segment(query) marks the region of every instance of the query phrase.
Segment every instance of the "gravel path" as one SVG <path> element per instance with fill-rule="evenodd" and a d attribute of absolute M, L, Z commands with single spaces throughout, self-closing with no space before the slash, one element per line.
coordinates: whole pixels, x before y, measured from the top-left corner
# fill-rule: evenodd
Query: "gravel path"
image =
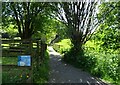
<path fill-rule="evenodd" d="M 99 82 L 95 79 L 97 78 L 92 77 L 90 74 L 79 69 L 67 64 L 63 62 L 61 62 L 61 57 L 59 53 L 55 52 L 53 48 L 52 47 L 48 47 L 50 56 L 50 69 L 51 67 L 50 74 L 50 78 L 49 83 L 79 83 L 79 85 L 83 84 L 86 85 L 108 85 L 99 80 Z"/>

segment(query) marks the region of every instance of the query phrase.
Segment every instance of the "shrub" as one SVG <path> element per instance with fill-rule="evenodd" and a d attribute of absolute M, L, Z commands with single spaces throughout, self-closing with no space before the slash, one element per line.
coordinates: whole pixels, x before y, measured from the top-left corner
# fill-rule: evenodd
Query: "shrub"
<path fill-rule="evenodd" d="M 42 83 L 40 84 L 44 83 L 48 83 L 47 82 L 49 78 L 49 66 L 48 61 L 49 63 L 49 56 L 47 51 L 45 54 L 45 58 L 43 62 L 42 62 L 40 66 L 37 67 L 39 68 L 35 68 L 34 66 L 34 82 L 36 83 L 40 83 L 38 84 Z"/>
<path fill-rule="evenodd" d="M 61 46 L 59 47 L 57 47 L 57 51 L 62 53 L 63 49 L 65 49 L 66 50 L 66 52 L 64 54 L 63 60 L 68 63 L 74 65 L 74 66 L 82 69 L 88 71 L 95 76 L 96 76 L 110 82 L 111 83 L 116 83 L 118 85 L 120 84 L 119 79 L 120 81 L 120 59 L 119 50 L 114 51 L 111 49 L 104 49 L 100 47 L 101 42 L 94 43 L 94 41 L 89 41 L 83 46 L 83 50 L 78 53 L 80 54 L 76 54 L 73 48 L 72 49 L 72 45 L 67 51 L 65 48 L 67 48 L 66 47 L 65 43 L 63 46 L 63 42 L 60 42 Z M 57 46 L 54 46 L 55 50 L 56 49 L 55 47 Z M 67 47 L 71 46 L 68 44 L 70 46 L 67 46 Z"/>
<path fill-rule="evenodd" d="M 84 52 L 83 50 L 82 52 L 82 48 L 79 53 L 80 54 L 76 54 L 75 51 L 74 52 L 72 48 L 71 50 L 66 53 L 65 54 L 63 60 L 69 63 L 74 65 L 76 67 L 80 68 L 84 70 L 89 71 L 95 67 L 96 65 L 97 60 L 96 57 L 91 54 L 85 53 Z"/>
<path fill-rule="evenodd" d="M 102 49 L 99 45 L 98 43 L 98 45 L 94 45 L 94 47 L 92 48 L 87 47 L 90 49 L 85 49 L 85 54 L 90 55 L 93 57 L 95 57 L 97 61 L 96 62 L 96 66 L 92 69 L 90 69 L 90 72 L 94 75 L 101 78 L 111 82 L 113 83 L 117 83 L 118 81 L 119 80 L 120 80 L 119 66 L 119 62 L 118 60 L 119 54 L 115 54 L 119 52 L 114 51 L 116 52 L 113 52 L 111 48 L 111 51 L 110 49 L 106 50 Z"/>

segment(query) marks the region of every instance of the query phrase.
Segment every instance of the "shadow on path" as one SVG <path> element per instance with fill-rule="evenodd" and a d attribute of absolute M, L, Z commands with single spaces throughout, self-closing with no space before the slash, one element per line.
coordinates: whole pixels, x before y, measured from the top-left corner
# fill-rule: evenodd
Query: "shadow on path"
<path fill-rule="evenodd" d="M 50 72 L 50 78 L 49 83 L 77 83 L 75 84 L 79 83 L 79 85 L 83 84 L 86 85 L 109 85 L 102 82 L 103 81 L 98 80 L 90 75 L 90 74 L 79 69 L 67 64 L 63 62 L 61 62 L 61 57 L 59 53 L 55 52 L 53 48 L 52 47 L 48 47 L 50 56 L 50 64 L 49 64 L 51 69 Z"/>

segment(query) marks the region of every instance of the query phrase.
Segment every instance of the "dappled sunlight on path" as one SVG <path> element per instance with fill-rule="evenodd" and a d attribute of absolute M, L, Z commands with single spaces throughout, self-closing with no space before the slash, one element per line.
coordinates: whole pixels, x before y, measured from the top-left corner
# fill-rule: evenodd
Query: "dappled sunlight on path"
<path fill-rule="evenodd" d="M 52 47 L 48 47 L 49 52 L 50 56 L 50 68 L 51 68 L 50 72 L 50 76 L 49 83 L 78 83 L 88 85 L 106 85 L 108 84 L 103 84 L 105 83 L 99 81 L 99 82 L 93 77 L 88 73 L 81 70 L 65 63 L 63 62 L 61 62 L 61 57 L 59 53 L 55 52 L 53 48 Z"/>

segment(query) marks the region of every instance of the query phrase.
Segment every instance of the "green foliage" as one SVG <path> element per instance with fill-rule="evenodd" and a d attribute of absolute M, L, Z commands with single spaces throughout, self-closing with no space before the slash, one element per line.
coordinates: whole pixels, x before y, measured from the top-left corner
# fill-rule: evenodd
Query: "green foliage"
<path fill-rule="evenodd" d="M 120 1 L 116 2 L 108 2 L 101 4 L 99 8 L 100 8 L 99 14 L 98 15 L 98 19 L 104 18 L 103 17 L 103 16 L 106 12 L 110 12 L 104 17 L 106 18 L 102 21 L 105 22 L 99 26 L 99 30 L 97 32 L 95 36 L 95 39 L 99 40 L 103 42 L 101 45 L 101 46 L 105 48 L 104 49 L 108 50 L 106 49 L 113 49 L 114 51 L 119 49 L 120 47 L 120 42 L 119 44 L 120 38 L 120 26 L 119 28 L 120 22 L 120 16 L 119 18 L 120 14 L 120 8 L 119 10 L 120 5 Z"/>
<path fill-rule="evenodd" d="M 97 33 L 93 35 L 92 39 L 97 40 L 95 41 L 97 45 L 99 41 L 100 42 L 99 45 L 107 51 L 109 49 L 116 51 L 117 50 L 120 48 L 119 39 L 120 41 L 119 37 L 120 39 L 120 30 L 117 30 L 119 29 L 109 27 L 104 24 L 103 23 L 100 27 L 100 28 L 97 32 Z"/>
<path fill-rule="evenodd" d="M 90 41 L 86 43 L 85 46 L 89 47 L 85 49 L 85 54 L 87 54 L 91 55 L 91 56 L 96 58 L 96 66 L 89 71 L 92 73 L 92 74 L 105 80 L 113 83 L 118 83 L 118 82 L 120 78 L 119 68 L 120 66 L 119 64 L 120 60 L 119 62 L 119 57 L 120 55 L 115 53 L 116 52 L 109 50 L 110 51 L 105 51 L 108 49 L 104 50 L 101 46 L 101 43 L 98 43 L 96 44 L 97 41 Z"/>
<path fill-rule="evenodd" d="M 62 54 L 63 54 L 70 50 L 70 49 L 72 45 L 71 41 L 69 40 L 71 39 L 64 39 L 59 42 L 54 44 L 53 47 L 56 51 Z"/>
<path fill-rule="evenodd" d="M 74 66 L 82 69 L 86 71 L 88 71 L 95 76 L 96 76 L 103 79 L 108 82 L 111 83 L 117 83 L 115 84 L 119 85 L 120 75 L 120 55 L 118 54 L 114 54 L 116 53 L 118 53 L 111 50 L 107 51 L 107 49 L 105 50 L 101 47 L 102 41 L 91 40 L 91 41 L 86 42 L 86 43 L 82 48 L 80 52 L 79 50 L 79 54 L 76 54 L 75 51 L 74 52 L 71 46 L 64 54 L 63 59 L 63 60 L 68 63 L 73 65 Z M 56 49 L 57 47 L 57 51 L 60 52 L 60 47 L 54 46 L 54 49 Z M 64 45 L 62 49 L 67 48 L 65 47 L 69 44 L 65 45 Z M 63 46 L 63 42 L 59 42 L 62 44 Z M 70 44 L 70 41 L 69 42 Z M 76 56 L 78 57 L 75 57 Z"/>
<path fill-rule="evenodd" d="M 65 52 L 64 57 L 64 61 L 82 69 L 88 71 L 94 75 L 105 80 L 110 82 L 111 83 L 115 83 L 119 85 L 120 84 L 119 79 L 120 81 L 120 54 L 119 56 L 120 50 L 120 29 L 119 25 L 120 21 L 120 12 L 119 8 L 120 6 L 120 2 L 106 2 L 108 3 L 104 3 L 99 7 L 100 9 L 98 16 L 98 19 L 101 20 L 102 18 L 104 23 L 103 23 L 99 26 L 97 31 L 96 32 L 92 37 L 92 39 L 83 45 L 82 48 L 78 48 L 81 49 L 77 51 L 77 50 L 75 51 L 73 47 L 71 47 Z M 57 48 L 57 51 L 62 53 L 62 51 L 60 51 L 66 47 L 65 45 L 62 49 L 60 47 L 62 46 L 54 46 L 54 48 Z M 80 44 L 80 40 L 78 43 L 77 40 L 79 40 L 80 36 L 77 38 L 72 39 L 76 41 L 75 44 L 76 45 Z M 104 14 L 107 13 L 107 15 Z M 76 32 L 75 34 L 77 34 Z"/>
<path fill-rule="evenodd" d="M 40 66 L 37 67 L 39 68 L 36 68 L 37 66 L 34 67 L 34 75 L 33 73 L 34 76 L 33 81 L 34 79 L 34 83 L 39 83 L 40 84 L 47 83 L 47 82 L 49 78 L 49 63 L 48 65 L 49 61 L 49 55 L 47 51 L 45 54 L 45 58 L 43 62 L 42 62 Z"/>
<path fill-rule="evenodd" d="M 2 65 L 17 65 L 18 58 L 16 57 L 2 57 Z"/>
<path fill-rule="evenodd" d="M 85 54 L 85 56 L 81 48 L 80 52 L 79 50 L 79 54 L 76 54 L 76 53 L 72 47 L 72 43 L 71 43 L 70 39 L 64 39 L 62 40 L 60 41 L 62 42 L 59 42 L 55 44 L 54 44 L 53 48 L 58 52 L 62 54 L 64 54 L 63 60 L 67 62 L 75 65 L 76 67 L 83 68 L 83 70 L 88 70 L 93 68 L 94 66 L 95 68 L 95 64 L 96 60 L 95 56 L 90 56 L 93 54 Z M 74 57 L 77 56 L 76 58 Z"/>
<path fill-rule="evenodd" d="M 12 69 L 8 67 L 6 68 L 7 67 L 3 67 L 2 78 L 2 83 L 3 85 L 7 85 L 8 83 L 12 83 L 14 85 L 16 83 L 26 83 L 26 81 L 31 75 L 30 73 L 29 75 L 30 71 L 31 70 L 26 69 L 22 69 L 12 68 Z"/>
<path fill-rule="evenodd" d="M 120 14 L 119 6 L 120 6 L 120 1 L 117 2 L 105 2 L 101 4 L 99 7 L 99 14 L 98 14 L 98 19 L 104 18 L 104 20 L 103 20 L 107 25 L 112 26 L 112 25 L 116 25 L 116 26 L 120 23 L 118 23 L 119 22 L 119 14 Z M 106 12 L 107 14 L 106 16 L 104 16 Z M 104 16 L 104 17 L 103 16 Z"/>
<path fill-rule="evenodd" d="M 3 84 L 8 83 L 25 83 L 28 78 L 27 77 L 30 72 L 30 70 L 26 69 L 28 68 L 24 69 L 12 68 L 12 69 L 8 67 L 5 67 L 3 66 L 2 71 L 3 69 L 2 74 L 2 78 L 3 76 L 2 81 Z M 18 61 L 17 57 L 2 57 L 2 65 L 12 65 L 17 65 L 17 61 Z"/>
<path fill-rule="evenodd" d="M 15 28 L 15 26 L 11 24 L 6 28 L 6 27 L 2 29 L 4 31 L 8 33 L 11 38 L 13 38 L 18 32 L 17 28 Z"/>
<path fill-rule="evenodd" d="M 0 57 L 0 65 L 2 65 L 2 57 Z"/>
<path fill-rule="evenodd" d="M 97 60 L 97 58 L 96 57 L 92 55 L 92 52 L 91 54 L 83 52 L 85 51 L 83 47 L 79 52 L 79 54 L 76 54 L 73 48 L 71 49 L 69 49 L 71 50 L 65 53 L 67 54 L 65 54 L 63 59 L 65 59 L 63 60 L 75 66 L 76 67 L 81 68 L 81 69 L 86 71 L 90 71 L 94 68 L 95 68 Z M 76 57 L 75 58 L 75 56 L 76 56 Z"/>
<path fill-rule="evenodd" d="M 42 26 L 40 27 L 41 26 L 36 27 L 37 32 L 31 37 L 34 38 L 39 38 L 44 37 L 46 40 L 47 45 L 53 38 L 54 40 L 54 38 L 57 33 L 60 37 L 60 39 L 65 38 L 66 34 L 65 32 L 67 31 L 65 30 L 66 28 L 64 24 L 57 20 L 53 19 L 50 18 L 45 16 L 46 17 L 42 16 L 43 18 L 42 22 Z"/>
<path fill-rule="evenodd" d="M 34 2 L 5 2 L 3 3 L 2 4 L 2 21 L 3 21 L 2 25 L 5 26 L 9 26 L 9 24 L 12 24 L 17 27 L 18 31 L 21 36 L 22 39 L 27 39 L 32 37 L 32 35 L 39 31 L 42 33 L 43 29 L 44 30 L 43 26 L 46 21 L 47 18 L 52 18 L 50 17 L 52 12 L 53 12 L 53 8 L 52 8 L 51 4 L 47 3 L 41 3 L 43 2 L 38 3 Z"/>

